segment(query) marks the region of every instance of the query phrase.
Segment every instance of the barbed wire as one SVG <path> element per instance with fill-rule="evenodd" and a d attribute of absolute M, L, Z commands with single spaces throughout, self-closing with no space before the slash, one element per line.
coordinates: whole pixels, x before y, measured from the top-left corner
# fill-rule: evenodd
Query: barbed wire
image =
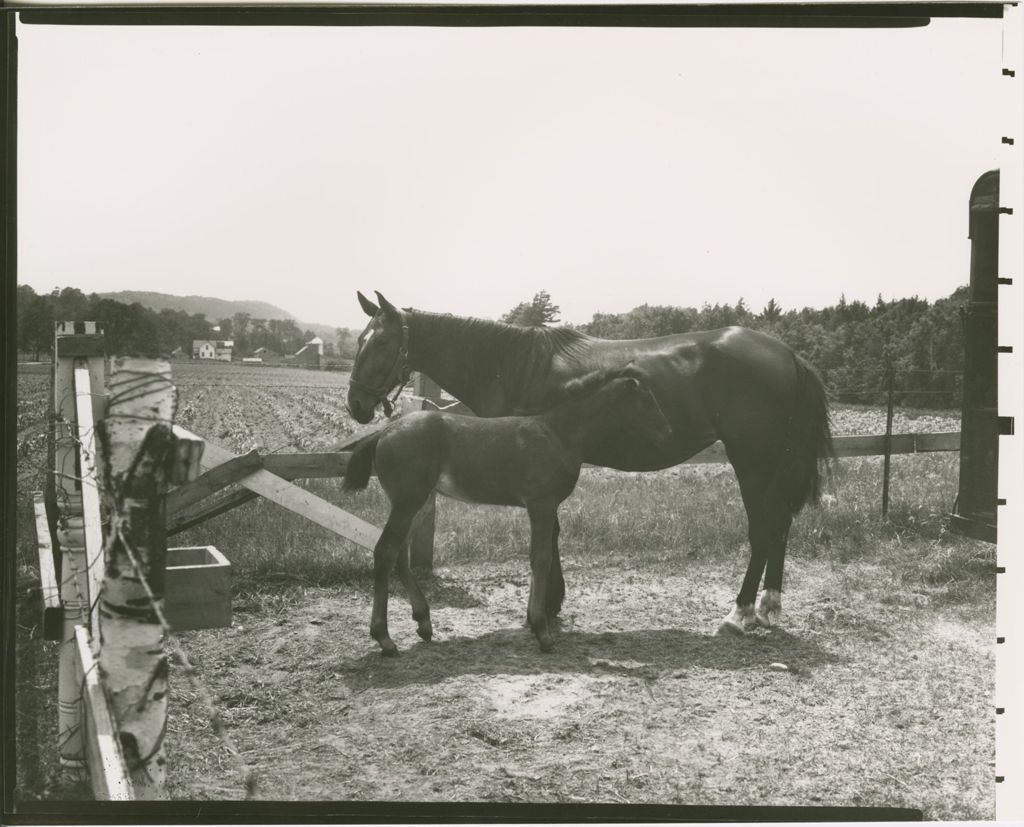
<path fill-rule="evenodd" d="M 165 374 L 126 370 L 123 368 L 116 373 L 120 376 L 125 373 L 130 379 L 124 382 L 125 387 L 115 394 L 108 394 L 108 405 L 122 404 L 162 390 L 170 389 L 176 393 L 176 388 L 170 377 L 169 373 Z"/>
<path fill-rule="evenodd" d="M 85 625 L 90 626 L 94 604 L 83 594 L 81 586 L 83 576 L 88 583 L 88 574 L 82 572 L 76 561 L 77 553 L 85 555 L 84 520 L 81 552 L 73 550 L 80 548 L 68 542 L 64 544 L 65 551 L 62 555 L 62 561 L 66 561 L 69 571 L 65 571 L 62 564 L 59 589 L 62 596 L 66 584 L 70 583 L 74 589 L 76 600 L 76 605 L 85 609 Z M 66 532 L 70 532 L 70 518 L 81 516 L 72 513 L 70 496 L 62 487 L 57 490 L 57 497 L 63 499 L 65 507 L 58 518 L 58 526 Z M 58 732 L 58 752 L 62 751 L 83 729 L 79 718 L 79 723 Z M 82 675 L 77 701 L 81 702 L 85 694 L 85 684 L 88 673 Z M 68 608 L 68 601 L 61 597 L 61 603 L 66 612 Z M 73 644 L 73 638 L 61 642 L 66 645 Z M 82 755 L 84 761 L 84 745 L 83 744 Z M 59 696 L 58 703 L 63 702 Z M 88 557 L 86 561 L 88 567 Z"/>
<path fill-rule="evenodd" d="M 894 395 L 927 395 L 950 396 L 961 396 L 961 391 L 953 389 L 947 390 L 924 389 L 920 390 L 914 389 L 894 389 Z M 833 395 L 848 395 L 846 396 L 858 395 L 883 396 L 889 394 L 887 389 L 882 388 L 880 389 L 860 389 L 838 390 L 830 390 Z"/>
<path fill-rule="evenodd" d="M 119 540 L 131 562 L 135 576 L 141 584 L 153 611 L 159 622 L 164 641 L 172 655 L 182 667 L 191 688 L 199 699 L 210 721 L 212 729 L 224 748 L 238 764 L 244 783 L 246 800 L 255 797 L 257 786 L 256 774 L 242 756 L 230 735 L 210 693 L 181 643 L 173 633 L 161 606 L 145 576 L 135 551 L 124 535 L 123 525 L 118 523 L 109 530 L 107 539 L 90 561 L 85 543 L 85 519 L 81 507 L 72 505 L 72 496 L 62 485 L 55 487 L 55 498 L 62 507 L 58 509 L 58 526 L 66 532 L 72 531 L 70 518 L 82 519 L 82 547 L 66 543 L 62 559 L 67 561 L 70 571 L 62 571 L 61 588 L 69 582 L 74 588 L 78 605 L 85 609 L 85 624 L 91 627 L 91 619 L 100 602 L 100 595 L 86 597 L 82 592 L 82 577 L 88 578 L 75 560 L 78 553 L 86 555 L 86 572 L 106 557 L 115 541 Z M 58 747 L 63 748 L 82 729 L 80 723 L 59 733 Z M 42 469 L 57 478 L 72 479 L 80 483 L 84 481 L 81 477 L 47 469 Z M 72 432 L 64 438 L 77 444 L 80 451 L 85 448 L 77 434 Z M 85 697 L 85 675 L 78 694 L 80 700 Z M 71 424 L 59 413 L 54 420 L 59 424 Z M 158 383 L 149 383 L 148 388 Z M 79 552 L 71 551 L 80 548 Z"/>
<path fill-rule="evenodd" d="M 878 367 L 870 367 L 836 366 L 825 368 L 817 368 L 822 373 L 834 372 L 855 373 L 884 377 L 890 370 L 896 375 L 905 374 L 928 374 L 951 375 L 964 375 L 964 370 L 944 369 L 892 368 Z"/>
<path fill-rule="evenodd" d="M 118 523 L 110 533 L 109 547 L 113 546 L 114 539 L 119 540 L 131 563 L 136 577 L 143 587 L 155 615 L 161 627 L 165 643 L 182 667 L 191 687 L 198 697 L 208 716 L 215 735 L 239 766 L 244 782 L 246 800 L 254 799 L 257 788 L 257 779 L 254 771 L 244 759 L 234 742 L 204 683 L 200 679 L 198 672 L 189 659 L 184 647 L 173 633 L 164 613 L 144 574 L 142 566 L 124 533 L 122 524 Z"/>
<path fill-rule="evenodd" d="M 98 605 L 98 595 L 94 601 L 92 594 L 87 599 L 81 590 L 81 577 L 85 577 L 88 585 L 88 571 L 103 557 L 102 545 L 91 561 L 88 556 L 88 549 L 85 537 L 85 525 L 84 512 L 80 504 L 72 508 L 71 496 L 63 486 L 56 485 L 55 490 L 55 498 L 62 501 L 63 508 L 58 509 L 58 528 L 68 533 L 73 530 L 70 525 L 70 518 L 82 519 L 81 536 L 81 545 L 72 545 L 70 542 L 63 544 L 68 552 L 61 559 L 67 561 L 70 572 L 61 571 L 60 589 L 69 582 L 74 586 L 78 603 L 85 608 L 85 623 L 91 626 L 93 612 Z M 75 555 L 80 553 L 85 557 L 86 567 L 85 574 L 78 567 Z M 82 483 L 81 478 L 54 471 L 55 478 L 69 478 Z"/>
<path fill-rule="evenodd" d="M 197 387 L 204 388 L 242 387 L 250 389 L 285 390 L 304 389 L 327 390 L 342 390 L 348 388 L 347 384 L 303 384 L 281 383 L 227 382 L 206 381 L 202 382 L 195 382 L 187 380 L 181 381 L 176 381 L 176 387 L 180 390 L 184 388 L 193 388 Z"/>

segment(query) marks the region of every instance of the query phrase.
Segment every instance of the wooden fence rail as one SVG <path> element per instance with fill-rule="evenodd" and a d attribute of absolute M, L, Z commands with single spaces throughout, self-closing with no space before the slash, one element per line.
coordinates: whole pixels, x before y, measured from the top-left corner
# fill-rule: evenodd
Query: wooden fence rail
<path fill-rule="evenodd" d="M 258 464 L 249 469 L 259 457 L 253 454 L 239 458 L 220 446 L 207 442 L 200 465 L 208 473 L 217 472 L 225 483 L 237 482 L 256 494 L 298 513 L 318 524 L 364 547 L 372 549 L 380 535 L 380 529 L 280 477 Z M 194 498 L 198 493 L 196 486 L 201 490 L 213 492 L 211 478 L 205 474 L 188 485 L 189 489 L 177 495 L 175 502 Z M 221 473 L 221 467 L 229 463 L 236 463 L 240 458 L 246 462 L 234 465 L 230 473 Z M 185 429 L 175 426 L 175 434 L 189 438 L 197 438 Z M 167 513 L 173 504 L 168 497 Z"/>
<path fill-rule="evenodd" d="M 309 517 L 309 502 L 316 502 L 315 513 L 319 513 L 326 522 L 314 520 L 371 549 L 380 531 L 327 502 L 287 482 L 298 479 L 337 478 L 344 475 L 351 454 L 349 450 L 315 453 L 293 453 L 261 455 L 254 451 L 237 457 L 207 441 L 207 453 L 202 467 L 209 469 L 194 481 L 171 491 L 167 498 L 167 530 L 170 535 L 187 529 L 262 495 L 271 485 L 280 493 L 291 491 L 293 497 L 298 497 L 297 491 L 303 491 L 302 513 Z M 897 434 L 890 436 L 890 454 L 905 454 L 960 451 L 960 432 L 928 434 Z M 836 457 L 884 456 L 886 448 L 886 435 L 852 435 L 834 437 Z M 727 463 L 728 459 L 722 443 L 715 443 L 688 460 L 685 464 Z M 234 483 L 241 483 L 246 488 L 197 511 L 192 507 L 207 500 L 215 493 Z M 349 439 L 346 445 L 353 444 L 373 432 L 366 431 Z M 296 500 L 279 498 L 274 500 L 287 507 Z M 358 531 L 353 537 L 344 532 Z M 323 516 L 340 512 L 330 518 Z"/>

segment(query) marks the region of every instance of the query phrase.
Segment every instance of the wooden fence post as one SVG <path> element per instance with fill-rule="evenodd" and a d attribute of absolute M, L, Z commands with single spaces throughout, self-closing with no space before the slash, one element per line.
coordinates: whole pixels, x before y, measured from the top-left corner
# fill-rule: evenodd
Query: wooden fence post
<path fill-rule="evenodd" d="M 100 605 L 102 643 L 99 656 L 122 751 L 137 799 L 166 798 L 163 737 L 166 729 L 168 664 L 162 648 L 163 628 L 157 608 L 163 609 L 166 545 L 164 496 L 174 471 L 178 448 L 171 428 L 176 398 L 167 360 L 126 357 L 115 359 L 109 382 L 109 399 L 106 416 L 98 429 L 103 486 L 110 516 L 106 541 L 106 573 Z"/>
<path fill-rule="evenodd" d="M 892 447 L 892 430 L 894 410 L 894 371 L 891 367 L 887 372 L 887 416 L 884 446 L 883 481 L 882 504 L 882 512 L 883 518 L 887 516 L 889 507 L 890 472 Z"/>
<path fill-rule="evenodd" d="M 410 531 L 409 548 L 411 566 L 428 570 L 433 568 L 436 511 L 436 493 L 431 493 L 427 501 L 415 517 Z M 420 409 L 429 410 L 436 407 L 440 402 L 440 386 L 424 374 L 420 373 L 415 376 L 413 387 L 414 395 L 424 398 Z"/>

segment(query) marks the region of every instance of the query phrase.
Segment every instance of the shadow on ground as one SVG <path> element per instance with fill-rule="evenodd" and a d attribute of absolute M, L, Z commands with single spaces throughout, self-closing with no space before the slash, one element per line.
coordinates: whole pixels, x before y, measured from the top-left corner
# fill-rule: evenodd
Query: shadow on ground
<path fill-rule="evenodd" d="M 602 672 L 626 674 L 651 680 L 692 669 L 741 670 L 763 669 L 774 663 L 782 663 L 797 677 L 804 677 L 820 665 L 839 662 L 841 658 L 813 643 L 780 630 L 743 636 L 703 634 L 679 629 L 649 629 L 595 633 L 568 630 L 558 633 L 554 651 L 542 654 L 533 635 L 525 627 L 500 629 L 473 638 L 459 637 L 428 643 L 418 643 L 393 658 L 383 658 L 377 651 L 341 662 L 339 673 L 354 692 L 374 688 L 434 684 L 462 675 L 529 675 L 554 673 L 575 674 Z"/>

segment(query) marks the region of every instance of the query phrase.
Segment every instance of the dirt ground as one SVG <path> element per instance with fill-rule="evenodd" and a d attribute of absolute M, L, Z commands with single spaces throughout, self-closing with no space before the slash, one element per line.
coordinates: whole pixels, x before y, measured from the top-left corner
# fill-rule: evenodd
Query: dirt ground
<path fill-rule="evenodd" d="M 788 564 L 783 625 L 742 637 L 714 635 L 740 581 L 742 558 L 733 563 L 664 575 L 609 567 L 583 569 L 565 561 L 569 593 L 553 653 L 543 654 L 523 624 L 528 590 L 527 566 L 442 568 L 424 584 L 434 620 L 435 641 L 420 643 L 403 594 L 392 595 L 389 622 L 401 656 L 384 660 L 368 634 L 371 585 L 341 589 L 308 589 L 235 607 L 234 628 L 181 635 L 245 758 L 259 777 L 258 797 L 282 800 L 569 802 L 921 807 L 927 819 L 990 819 L 994 817 L 993 610 L 934 604 L 926 592 L 900 592 L 877 566 L 794 560 Z M 187 799 L 241 798 L 239 766 L 217 745 L 194 692 L 174 675 L 168 747 L 172 796 Z"/>

